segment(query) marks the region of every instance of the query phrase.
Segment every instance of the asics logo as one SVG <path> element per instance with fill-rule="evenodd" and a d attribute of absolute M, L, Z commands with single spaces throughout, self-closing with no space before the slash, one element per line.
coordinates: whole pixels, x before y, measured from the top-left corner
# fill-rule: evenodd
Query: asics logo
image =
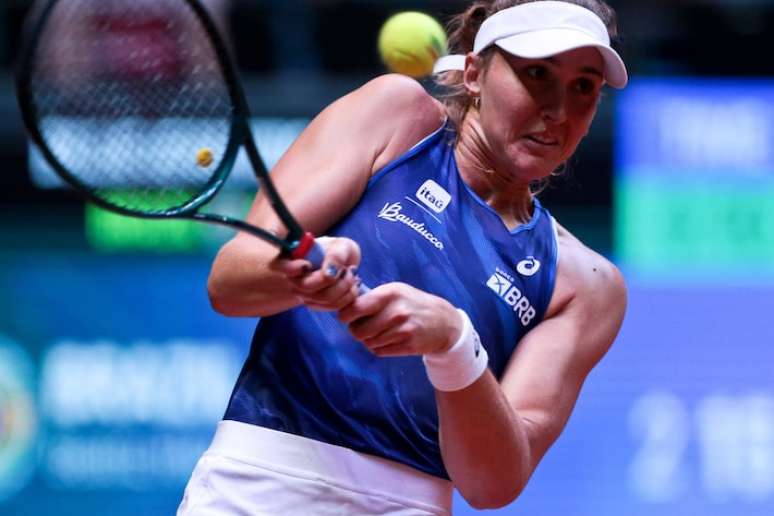
<path fill-rule="evenodd" d="M 449 205 L 451 198 L 450 194 L 434 181 L 428 178 L 420 187 L 415 194 L 417 199 L 430 209 L 437 213 L 440 213 Z"/>
<path fill-rule="evenodd" d="M 516 267 L 517 272 L 522 275 L 527 276 L 531 276 L 537 273 L 541 266 L 541 262 L 536 259 L 532 256 L 528 256 L 527 258 L 519 262 Z"/>
<path fill-rule="evenodd" d="M 513 286 L 513 279 L 509 275 L 498 268 L 487 281 L 486 285 L 497 294 L 499 298 L 511 307 L 516 314 L 523 326 L 527 326 L 536 315 L 536 311 L 527 298 L 516 286 Z"/>
<path fill-rule="evenodd" d="M 424 222 L 418 222 L 402 213 L 402 205 L 398 202 L 385 204 L 378 214 L 378 218 L 393 222 L 399 222 L 409 227 L 421 235 L 431 243 L 436 248 L 440 250 L 444 250 L 444 244 L 431 232 L 426 228 Z"/>

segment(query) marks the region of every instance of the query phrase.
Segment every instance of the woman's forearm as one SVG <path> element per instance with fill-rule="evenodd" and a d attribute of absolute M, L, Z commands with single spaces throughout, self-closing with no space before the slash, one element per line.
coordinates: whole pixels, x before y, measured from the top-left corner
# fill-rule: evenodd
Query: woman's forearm
<path fill-rule="evenodd" d="M 449 392 L 436 391 L 440 429 L 440 441 L 444 463 L 455 485 L 466 500 L 475 508 L 493 508 L 505 506 L 518 496 L 532 473 L 532 462 L 526 425 L 510 406 L 494 376 L 488 371 L 466 389 Z"/>
<path fill-rule="evenodd" d="M 293 295 L 285 275 L 271 269 L 269 265 L 277 256 L 276 248 L 253 238 L 236 237 L 221 248 L 213 264 L 208 281 L 208 293 L 212 306 L 217 312 L 231 316 L 268 316 L 293 307 L 299 304 L 297 297 Z"/>

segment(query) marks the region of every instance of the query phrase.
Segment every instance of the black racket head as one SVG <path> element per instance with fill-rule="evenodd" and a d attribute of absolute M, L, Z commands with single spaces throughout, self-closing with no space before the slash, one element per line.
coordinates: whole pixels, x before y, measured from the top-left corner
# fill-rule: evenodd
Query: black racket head
<path fill-rule="evenodd" d="M 30 26 L 17 76 L 17 91 L 26 127 L 47 161 L 61 177 L 100 206 L 129 215 L 153 217 L 179 216 L 191 213 L 212 198 L 228 176 L 247 131 L 247 107 L 226 50 L 213 25 L 198 2 L 191 0 L 49 0 L 40 10 Z"/>

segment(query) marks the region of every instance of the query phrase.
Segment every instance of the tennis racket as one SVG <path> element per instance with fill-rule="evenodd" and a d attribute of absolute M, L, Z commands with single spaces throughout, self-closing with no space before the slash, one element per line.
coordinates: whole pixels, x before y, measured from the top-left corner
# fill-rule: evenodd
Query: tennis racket
<path fill-rule="evenodd" d="M 39 5 L 28 31 L 17 75 L 17 93 L 26 129 L 48 163 L 60 177 L 97 206 L 128 216 L 159 219 L 180 218 L 227 226 L 246 232 L 278 247 L 284 257 L 305 258 L 319 269 L 324 254 L 311 233 L 304 231 L 286 207 L 272 183 L 249 128 L 250 115 L 242 86 L 226 47 L 206 9 L 196 0 L 49 0 Z M 230 174 L 240 148 L 244 149 L 261 188 L 288 232 L 283 236 L 230 217 L 202 211 L 203 207 L 217 194 Z"/>

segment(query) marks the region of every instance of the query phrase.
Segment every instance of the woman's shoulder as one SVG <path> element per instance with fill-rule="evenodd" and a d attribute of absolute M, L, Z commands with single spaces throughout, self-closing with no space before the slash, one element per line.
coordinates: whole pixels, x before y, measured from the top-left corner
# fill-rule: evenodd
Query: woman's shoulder
<path fill-rule="evenodd" d="M 557 241 L 559 253 L 554 294 L 547 313 L 547 317 L 560 311 L 571 302 L 587 304 L 594 307 L 595 311 L 612 312 L 623 311 L 626 303 L 626 288 L 624 279 L 619 269 L 611 261 L 587 246 L 565 228 L 557 223 Z"/>
<path fill-rule="evenodd" d="M 381 141 L 382 145 L 373 170 L 378 170 L 382 167 L 407 151 L 420 141 L 440 127 L 446 119 L 446 112 L 443 104 L 430 95 L 420 83 L 408 77 L 395 74 L 391 74 L 378 77 L 370 81 L 351 94 L 354 108 L 360 121 L 368 124 L 370 136 Z"/>
<path fill-rule="evenodd" d="M 445 119 L 445 109 L 442 104 L 426 91 L 424 87 L 417 81 L 407 76 L 396 74 L 386 74 L 375 78 L 369 81 L 358 90 L 365 99 L 372 104 L 375 109 L 382 110 L 391 117 L 403 119 L 410 119 L 420 123 L 424 121 L 437 127 L 439 120 Z"/>

